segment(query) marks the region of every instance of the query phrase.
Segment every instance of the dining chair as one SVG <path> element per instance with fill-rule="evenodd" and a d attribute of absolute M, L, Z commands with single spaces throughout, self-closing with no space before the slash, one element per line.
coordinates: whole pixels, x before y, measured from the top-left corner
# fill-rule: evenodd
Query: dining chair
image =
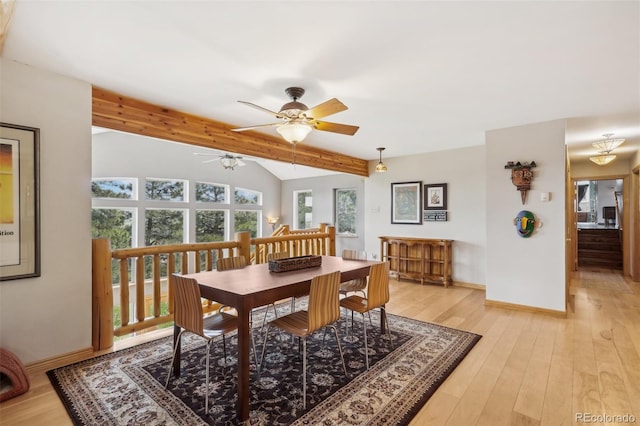
<path fill-rule="evenodd" d="M 279 252 L 272 252 L 267 254 L 267 262 L 274 260 L 279 260 L 289 258 L 290 256 L 288 251 L 281 251 Z M 295 297 L 291 297 L 291 312 L 295 312 Z M 265 316 L 263 322 L 263 326 L 266 321 L 267 315 L 268 310 L 266 313 L 265 311 Z M 277 317 L 277 313 L 275 307 L 275 303 L 274 305 L 274 313 L 276 313 L 276 317 Z"/>
<path fill-rule="evenodd" d="M 247 266 L 246 258 L 243 256 L 231 256 L 233 257 L 219 258 L 216 263 L 216 269 L 219 271 L 223 271 L 237 269 L 241 269 Z M 254 336 L 253 335 L 253 312 L 251 310 L 249 324 L 250 322 L 250 336 L 252 349 L 254 353 L 255 361 L 257 366 L 258 362 L 257 353 Z M 219 309 L 227 308 L 227 306 L 223 306 Z M 265 313 L 265 318 L 268 311 L 268 307 Z M 275 313 L 275 307 L 273 307 L 274 311 Z M 273 304 L 269 305 L 269 306 L 273 306 Z"/>
<path fill-rule="evenodd" d="M 367 335 L 367 321 L 365 321 L 364 314 L 369 312 L 374 309 L 379 308 L 385 320 L 387 333 L 389 341 L 392 344 L 391 336 L 385 309 L 385 305 L 389 300 L 389 262 L 384 262 L 370 266 L 369 280 L 367 293 L 367 297 L 363 297 L 354 294 L 346 297 L 340 300 L 340 306 L 352 311 L 360 313 L 362 317 L 364 337 L 366 368 L 369 369 L 369 365 Z M 353 316 L 352 318 L 352 327 L 353 325 Z"/>
<path fill-rule="evenodd" d="M 303 409 L 306 409 L 307 342 L 307 338 L 318 330 L 328 327 L 333 330 L 340 354 L 345 375 L 348 376 L 337 328 L 335 324 L 340 316 L 339 295 L 340 271 L 316 276 L 311 281 L 307 310 L 296 311 L 284 316 L 275 319 L 269 322 L 265 331 L 264 340 L 259 372 L 262 367 L 270 329 L 274 327 L 298 337 L 303 341 Z"/>
<path fill-rule="evenodd" d="M 205 394 L 205 413 L 208 413 L 210 351 L 212 342 L 222 336 L 225 360 L 226 364 L 226 348 L 225 335 L 237 329 L 237 317 L 220 311 L 205 317 L 203 311 L 199 284 L 196 279 L 188 278 L 173 273 L 174 281 L 174 321 L 176 326 L 181 327 L 175 343 L 171 364 L 165 385 L 167 389 L 173 370 L 173 365 L 182 335 L 187 331 L 206 339 L 206 364 L 205 373 L 206 377 Z"/>
<path fill-rule="evenodd" d="M 339 293 L 345 296 L 349 293 L 355 293 L 353 292 L 361 293 L 366 298 L 367 277 L 361 277 L 341 283 Z M 366 260 L 366 253 L 357 251 L 359 250 L 344 249 L 342 253 L 342 258 L 350 260 Z"/>

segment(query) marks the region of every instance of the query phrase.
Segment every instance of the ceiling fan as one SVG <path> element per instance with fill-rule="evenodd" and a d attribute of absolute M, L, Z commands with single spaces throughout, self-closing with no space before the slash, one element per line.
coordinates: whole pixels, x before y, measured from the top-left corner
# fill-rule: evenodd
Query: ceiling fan
<path fill-rule="evenodd" d="M 219 161 L 224 168 L 232 170 L 239 166 L 244 166 L 247 164 L 242 161 L 242 156 L 235 156 L 231 154 L 226 153 L 222 155 L 215 154 L 201 153 L 194 153 L 194 155 L 211 156 L 215 156 L 218 158 L 215 158 L 203 161 L 203 163 L 209 163 L 215 161 Z"/>
<path fill-rule="evenodd" d="M 305 90 L 299 87 L 288 87 L 285 91 L 292 101 L 285 104 L 276 112 L 249 102 L 243 101 L 237 101 L 239 102 L 268 113 L 279 119 L 279 122 L 254 126 L 231 129 L 237 132 L 268 127 L 276 127 L 279 134 L 286 140 L 291 143 L 302 142 L 307 135 L 314 129 L 348 135 L 354 135 L 360 127 L 351 125 L 328 122 L 318 120 L 330 115 L 347 110 L 349 108 L 336 98 L 326 101 L 310 109 L 304 104 L 298 101 L 304 94 Z"/>

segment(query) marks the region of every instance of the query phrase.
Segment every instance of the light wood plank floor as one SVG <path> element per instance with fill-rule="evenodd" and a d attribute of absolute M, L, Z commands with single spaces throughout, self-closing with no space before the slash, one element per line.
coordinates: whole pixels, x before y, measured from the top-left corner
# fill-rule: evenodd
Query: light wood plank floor
<path fill-rule="evenodd" d="M 640 424 L 640 283 L 634 283 L 615 272 L 583 269 L 576 273 L 572 283 L 573 300 L 568 318 L 557 318 L 549 315 L 484 306 L 484 292 L 470 288 L 420 285 L 413 282 L 391 280 L 391 300 L 388 306 L 388 312 L 482 334 L 483 338 L 436 392 L 412 422 L 411 426 L 534 425 L 622 424 L 631 419 L 631 424 Z M 0 425 L 72 425 L 44 371 L 30 371 L 31 387 L 27 393 L 0 404 Z M 127 342 L 118 344 L 119 349 L 137 342 L 132 338 Z M 607 419 L 595 418 L 604 415 L 611 416 Z M 147 340 L 157 334 L 136 340 Z"/>

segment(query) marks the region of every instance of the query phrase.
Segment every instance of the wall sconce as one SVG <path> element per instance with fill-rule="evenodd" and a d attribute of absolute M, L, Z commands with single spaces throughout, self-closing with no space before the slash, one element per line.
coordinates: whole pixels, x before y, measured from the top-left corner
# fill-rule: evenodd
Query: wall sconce
<path fill-rule="evenodd" d="M 272 227 L 272 232 L 275 231 L 276 226 L 279 221 L 279 217 L 270 217 L 268 216 L 266 220 L 268 224 L 270 224 Z"/>
<path fill-rule="evenodd" d="M 380 157 L 379 158 L 379 163 L 376 165 L 375 170 L 376 173 L 382 173 L 387 172 L 387 167 L 382 161 L 382 151 L 386 150 L 385 149 L 384 147 L 378 147 L 377 149 L 379 152 Z"/>

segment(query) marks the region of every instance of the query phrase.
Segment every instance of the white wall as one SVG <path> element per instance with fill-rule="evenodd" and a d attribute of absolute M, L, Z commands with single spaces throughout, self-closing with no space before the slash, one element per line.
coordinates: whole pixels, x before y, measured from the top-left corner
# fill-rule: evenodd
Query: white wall
<path fill-rule="evenodd" d="M 365 219 L 365 196 L 364 185 L 365 177 L 343 174 L 322 177 L 287 180 L 282 182 L 281 215 L 280 213 L 281 223 L 293 225 L 293 191 L 306 190 L 312 190 L 313 206 L 313 227 L 318 227 L 321 223 L 334 224 L 334 189 L 342 189 L 355 188 L 357 192 L 356 209 L 357 209 L 356 236 L 343 237 L 339 236 L 336 240 L 336 254 L 340 255 L 344 249 L 364 250 L 364 236 L 366 224 Z M 366 252 L 370 256 L 372 252 Z"/>
<path fill-rule="evenodd" d="M 487 300 L 565 312 L 565 306 L 565 165 L 565 120 L 548 122 L 486 132 L 486 203 L 490 212 L 486 218 L 487 260 L 486 296 Z M 537 167 L 532 169 L 534 173 L 532 188 L 528 193 L 526 204 L 522 205 L 520 194 L 510 180 L 511 170 L 503 168 L 508 161 L 536 161 Z M 542 222 L 542 226 L 529 239 L 517 236 L 513 220 L 520 210 L 528 210 L 534 213 L 536 219 Z M 550 202 L 541 202 L 540 192 L 551 192 Z"/>
<path fill-rule="evenodd" d="M 370 253 L 380 254 L 380 236 L 397 236 L 454 240 L 452 260 L 453 281 L 485 285 L 485 260 L 486 252 L 485 217 L 487 208 L 485 198 L 485 146 L 472 147 L 397 158 L 382 158 L 389 171 L 385 173 L 373 173 L 377 161 L 370 162 L 370 177 L 365 180 L 365 249 Z M 448 201 L 448 220 L 444 222 L 424 222 L 420 225 L 391 224 L 391 182 L 421 181 L 425 184 L 447 183 Z"/>
<path fill-rule="evenodd" d="M 0 121 L 40 129 L 41 265 L 41 277 L 0 282 L 0 347 L 13 352 L 24 364 L 91 347 L 91 247 L 90 214 L 91 142 L 91 86 L 87 83 L 47 72 L 0 58 Z"/>
<path fill-rule="evenodd" d="M 278 216 L 280 208 L 280 180 L 254 161 L 244 160 L 245 166 L 240 166 L 232 170 L 225 170 L 218 161 L 202 163 L 217 157 L 197 156 L 193 152 L 207 152 L 207 150 L 190 145 L 153 138 L 112 131 L 93 135 L 93 177 L 130 177 L 137 178 L 141 193 L 139 198 L 143 199 L 145 177 L 183 179 L 230 185 L 230 197 L 232 201 L 235 188 L 242 188 L 262 192 L 263 196 L 263 206 L 236 206 L 232 204 L 219 204 L 219 209 L 232 209 L 227 239 L 233 239 L 233 209 L 262 210 L 263 216 L 260 225 L 261 235 L 271 235 L 273 229 L 266 222 L 266 216 Z M 190 208 L 195 209 L 197 205 L 194 200 L 195 189 L 192 184 L 190 188 Z M 170 208 L 175 207 L 172 203 L 153 202 L 159 207 Z M 191 234 L 189 241 L 195 241 L 195 227 L 190 227 Z M 191 210 L 191 222 L 195 221 L 195 210 Z M 105 200 L 104 205 L 108 205 L 109 200 Z M 154 155 L 150 161 L 150 153 Z"/>

